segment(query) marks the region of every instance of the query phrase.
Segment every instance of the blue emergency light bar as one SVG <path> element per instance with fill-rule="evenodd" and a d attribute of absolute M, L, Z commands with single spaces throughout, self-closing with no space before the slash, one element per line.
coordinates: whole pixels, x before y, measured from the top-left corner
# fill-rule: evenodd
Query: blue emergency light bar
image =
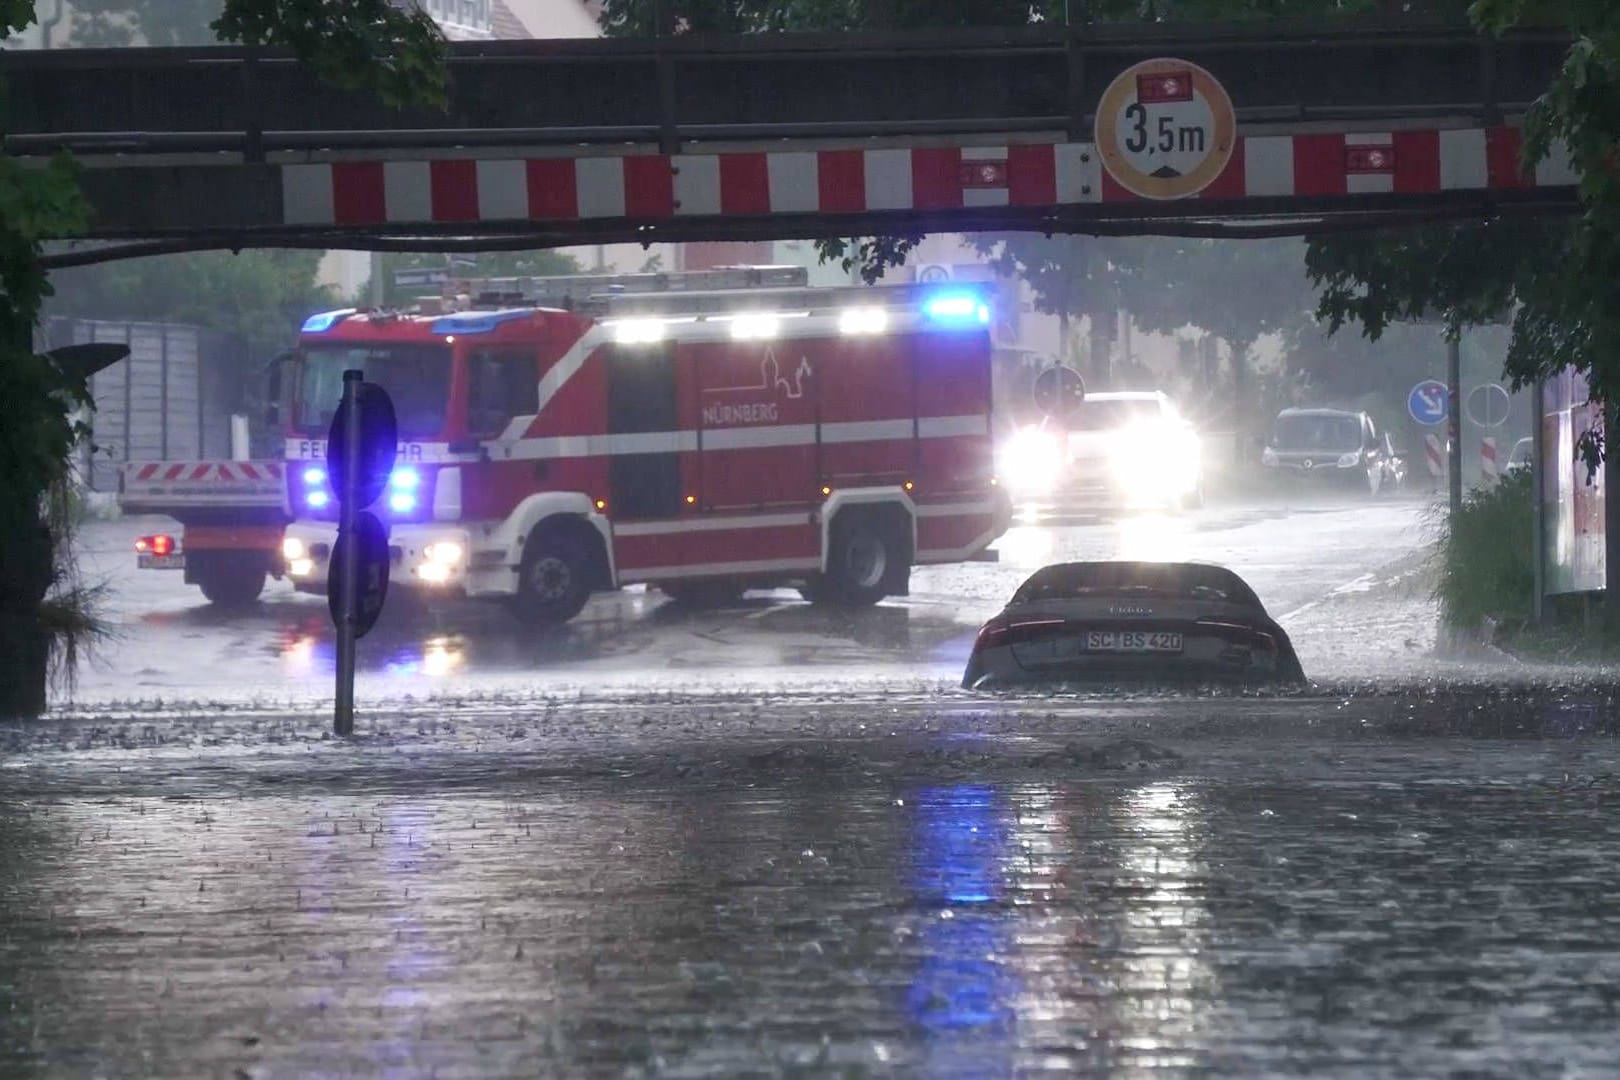
<path fill-rule="evenodd" d="M 964 290 L 953 290 L 939 292 L 924 303 L 924 311 L 929 318 L 936 322 L 951 325 L 961 326 L 974 324 L 987 325 L 990 320 L 989 306 L 984 297 L 976 292 Z"/>
<path fill-rule="evenodd" d="M 431 332 L 435 334 L 475 334 L 491 332 L 504 323 L 529 317 L 534 312 L 529 309 L 479 313 L 475 314 L 467 313 L 445 316 L 436 320 L 431 327 Z"/>
<path fill-rule="evenodd" d="M 301 332 L 309 334 L 326 332 L 339 322 L 351 315 L 356 314 L 356 309 L 341 309 L 328 312 L 315 314 L 308 317 L 302 325 Z"/>

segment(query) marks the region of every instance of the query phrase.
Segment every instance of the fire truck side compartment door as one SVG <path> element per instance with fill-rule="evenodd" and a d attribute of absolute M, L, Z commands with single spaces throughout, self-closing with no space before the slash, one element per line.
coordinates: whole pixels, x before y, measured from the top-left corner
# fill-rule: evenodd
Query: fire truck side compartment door
<path fill-rule="evenodd" d="M 609 468 L 611 514 L 616 519 L 676 517 L 682 505 L 675 367 L 670 346 L 662 345 L 615 345 L 604 350 L 607 376 L 607 431 L 614 446 Z M 620 450 L 642 442 L 648 450 Z M 647 436 L 640 440 L 619 439 L 623 436 Z"/>

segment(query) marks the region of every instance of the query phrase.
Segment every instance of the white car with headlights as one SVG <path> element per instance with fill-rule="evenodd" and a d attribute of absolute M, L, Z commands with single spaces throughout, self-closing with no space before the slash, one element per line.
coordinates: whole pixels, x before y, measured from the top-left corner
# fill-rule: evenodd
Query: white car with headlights
<path fill-rule="evenodd" d="M 1000 461 L 1001 478 L 1015 498 L 1137 507 L 1199 506 L 1204 498 L 1201 447 L 1197 433 L 1166 395 L 1157 391 L 1113 391 L 1088 394 L 1065 420 L 1027 426 L 1012 433 L 1003 443 Z"/>

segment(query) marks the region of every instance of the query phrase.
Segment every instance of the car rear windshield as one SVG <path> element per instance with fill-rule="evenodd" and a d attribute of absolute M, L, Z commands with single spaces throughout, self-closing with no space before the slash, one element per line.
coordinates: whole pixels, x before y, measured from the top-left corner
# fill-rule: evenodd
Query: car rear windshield
<path fill-rule="evenodd" d="M 1014 604 L 1098 596 L 1140 597 L 1148 596 L 1240 604 L 1260 608 L 1260 602 L 1253 592 L 1236 574 L 1222 568 L 1187 564 L 1125 563 L 1088 563 L 1047 567 L 1029 578 L 1012 598 Z"/>
<path fill-rule="evenodd" d="M 1277 420 L 1274 431 L 1273 446 L 1280 450 L 1354 450 L 1360 448 L 1362 432 L 1360 420 L 1354 416 L 1337 414 L 1280 416 Z"/>
<path fill-rule="evenodd" d="M 1156 420 L 1160 417 L 1160 404 L 1156 398 L 1140 399 L 1090 400 L 1081 403 L 1069 425 L 1071 430 L 1107 431 L 1129 426 L 1134 423 Z"/>

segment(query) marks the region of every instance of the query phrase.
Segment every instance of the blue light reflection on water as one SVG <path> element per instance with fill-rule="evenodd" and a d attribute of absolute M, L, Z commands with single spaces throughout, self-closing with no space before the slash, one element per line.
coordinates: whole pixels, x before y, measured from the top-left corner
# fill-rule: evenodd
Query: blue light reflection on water
<path fill-rule="evenodd" d="M 915 795 L 916 841 L 913 890 L 924 921 L 919 937 L 923 957 L 907 993 L 907 1012 L 944 1063 L 965 1050 L 974 1068 L 1001 1075 L 1013 1068 L 1015 1007 L 1022 983 L 1006 963 L 1012 944 L 1011 912 L 1000 903 L 1004 888 L 1002 869 L 1010 855 L 1011 828 L 1007 810 L 990 786 L 964 785 L 922 790 Z M 970 1063 L 956 1059 L 953 1069 Z"/>

